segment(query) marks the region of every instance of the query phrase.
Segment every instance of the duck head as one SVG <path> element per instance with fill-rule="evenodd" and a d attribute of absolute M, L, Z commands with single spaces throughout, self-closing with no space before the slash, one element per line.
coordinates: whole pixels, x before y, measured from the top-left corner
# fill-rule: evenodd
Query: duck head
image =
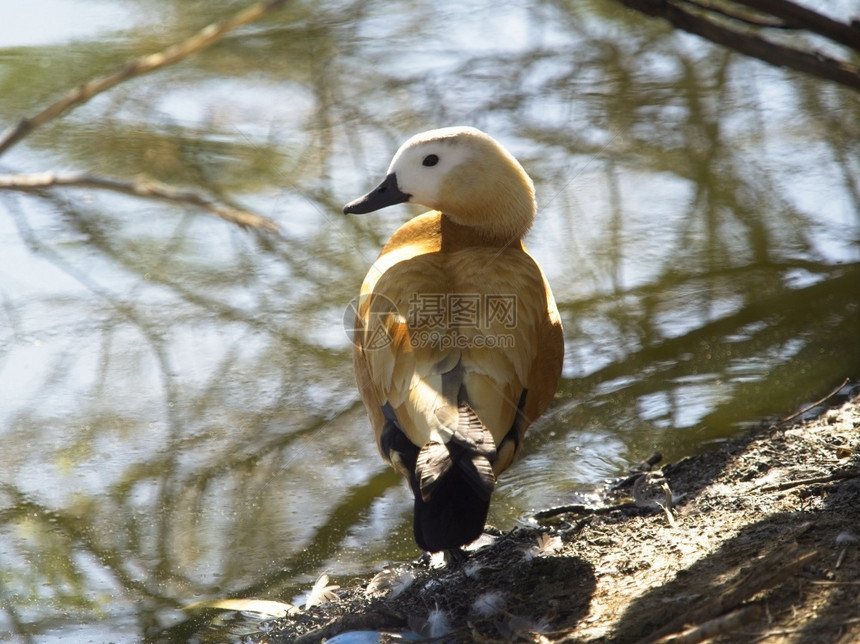
<path fill-rule="evenodd" d="M 392 205 L 406 202 L 419 204 L 444 213 L 457 224 L 473 228 L 483 236 L 508 240 L 519 239 L 527 232 L 533 221 L 536 210 L 533 183 L 516 159 L 496 141 L 480 130 L 469 127 L 453 127 L 428 131 L 414 136 L 402 145 L 393 158 L 384 181 L 367 194 L 344 206 L 345 214 L 364 214 Z"/>

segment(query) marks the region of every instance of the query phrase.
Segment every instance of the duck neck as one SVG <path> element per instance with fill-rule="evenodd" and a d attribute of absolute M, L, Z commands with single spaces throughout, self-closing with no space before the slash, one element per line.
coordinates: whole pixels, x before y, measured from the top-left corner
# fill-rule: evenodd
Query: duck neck
<path fill-rule="evenodd" d="M 440 226 L 441 238 L 441 252 L 448 252 L 473 247 L 488 247 L 501 248 L 508 247 L 518 249 L 522 249 L 521 235 L 503 233 L 476 227 L 459 224 L 446 214 L 442 213 Z"/>

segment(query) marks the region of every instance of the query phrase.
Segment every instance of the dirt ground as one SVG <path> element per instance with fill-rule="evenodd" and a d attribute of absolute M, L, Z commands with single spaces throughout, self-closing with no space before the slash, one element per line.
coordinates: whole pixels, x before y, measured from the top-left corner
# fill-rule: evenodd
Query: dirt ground
<path fill-rule="evenodd" d="M 605 508 L 574 506 L 545 510 L 534 518 L 533 526 L 498 535 L 492 543 L 471 552 L 464 563 L 435 569 L 426 563 L 408 563 L 333 594 L 330 601 L 276 621 L 261 642 L 320 642 L 346 631 L 379 629 L 393 634 L 382 641 L 402 641 L 396 633 L 409 631 L 446 642 L 550 642 L 603 643 L 688 642 L 846 643 L 860 640 L 860 386 L 842 388 L 843 397 L 815 410 L 813 420 L 771 422 L 714 450 L 608 486 Z"/>

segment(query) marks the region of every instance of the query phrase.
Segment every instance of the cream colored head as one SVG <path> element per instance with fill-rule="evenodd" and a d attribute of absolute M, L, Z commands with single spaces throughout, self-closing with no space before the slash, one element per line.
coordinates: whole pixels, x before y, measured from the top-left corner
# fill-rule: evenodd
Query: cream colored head
<path fill-rule="evenodd" d="M 489 135 L 470 127 L 453 127 L 428 131 L 414 136 L 404 143 L 396 153 L 389 167 L 385 181 L 369 194 L 347 205 L 343 211 L 350 213 L 363 213 L 406 201 L 442 211 L 458 224 L 475 228 L 487 236 L 507 239 L 519 239 L 527 232 L 535 216 L 534 190 L 532 181 L 515 158 Z"/>

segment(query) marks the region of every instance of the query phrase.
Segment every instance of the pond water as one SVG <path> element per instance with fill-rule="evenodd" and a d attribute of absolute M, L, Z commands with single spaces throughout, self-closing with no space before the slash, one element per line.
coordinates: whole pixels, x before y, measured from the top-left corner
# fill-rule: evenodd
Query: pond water
<path fill-rule="evenodd" d="M 763 419 L 791 413 L 860 371 L 860 107 L 856 93 L 743 58 L 625 11 L 612 1 L 516 3 L 391 2 L 297 2 L 173 67 L 125 83 L 36 132 L 0 159 L 0 172 L 77 171 L 129 180 L 141 175 L 215 194 L 278 222 L 280 233 L 249 231 L 195 209 L 94 190 L 64 189 L 39 194 L 0 192 L 0 430 L 4 447 L 0 477 L 0 639 L 11 641 L 187 641 L 195 629 L 181 607 L 228 596 L 294 601 L 324 572 L 339 582 L 420 555 L 411 538 L 411 496 L 397 476 L 382 465 L 354 384 L 343 313 L 386 237 L 415 210 L 402 206 L 359 217 L 343 217 L 340 207 L 377 183 L 400 143 L 415 132 L 458 123 L 479 126 L 507 145 L 536 181 L 540 211 L 527 243 L 551 281 L 565 325 L 566 359 L 560 391 L 549 412 L 530 431 L 521 460 L 500 480 L 489 520 L 507 530 L 532 510 L 584 498 L 656 450 L 669 462 L 703 450 Z M 4 128 L 42 108 L 75 84 L 177 41 L 243 6 L 237 2 L 56 1 L 18 5 L 15 20 L 0 24 L 0 115 Z M 231 631 L 222 626 L 198 637 L 225 642 Z M 44 30 L 46 13 L 63 17 Z"/>

